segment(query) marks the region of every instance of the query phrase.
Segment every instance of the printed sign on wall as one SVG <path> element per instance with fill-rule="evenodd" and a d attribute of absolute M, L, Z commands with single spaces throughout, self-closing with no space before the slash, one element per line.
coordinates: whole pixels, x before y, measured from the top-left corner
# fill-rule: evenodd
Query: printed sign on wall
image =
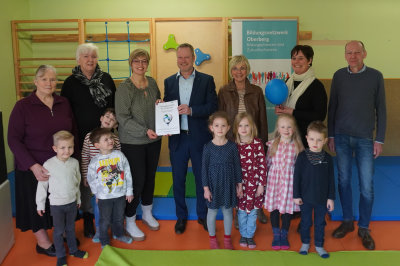
<path fill-rule="evenodd" d="M 254 20 L 240 20 L 234 19 L 232 22 L 232 56 L 243 54 L 249 61 L 251 68 L 248 77 L 251 83 L 260 86 L 264 92 L 267 83 L 274 78 L 278 78 L 286 81 L 291 73 L 290 52 L 293 47 L 297 44 L 298 23 L 297 19 L 276 19 Z M 274 130 L 276 119 L 274 112 L 275 106 L 266 101 L 267 106 L 268 126 L 270 134 Z"/>

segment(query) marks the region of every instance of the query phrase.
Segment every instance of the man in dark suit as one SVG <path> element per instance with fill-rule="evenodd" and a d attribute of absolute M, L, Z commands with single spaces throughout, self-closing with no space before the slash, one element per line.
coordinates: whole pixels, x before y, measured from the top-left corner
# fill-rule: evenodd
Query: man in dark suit
<path fill-rule="evenodd" d="M 207 210 L 201 178 L 202 156 L 203 148 L 204 144 L 211 140 L 212 136 L 208 130 L 208 117 L 217 110 L 217 99 L 214 80 L 212 76 L 195 71 L 193 64 L 195 60 L 194 50 L 191 44 L 183 43 L 177 49 L 177 64 L 180 71 L 164 80 L 164 86 L 165 90 L 164 97 L 164 101 L 178 100 L 179 105 L 178 109 L 180 116 L 180 125 L 181 129 L 180 134 L 169 136 L 169 147 L 173 178 L 173 189 L 176 208 L 176 214 L 178 219 L 175 226 L 175 233 L 180 234 L 185 231 L 188 215 L 188 211 L 185 200 L 185 186 L 188 162 L 191 158 L 193 172 L 195 177 L 197 202 L 196 209 L 199 224 L 203 225 L 204 229 L 207 230 L 207 221 L 206 223 Z"/>

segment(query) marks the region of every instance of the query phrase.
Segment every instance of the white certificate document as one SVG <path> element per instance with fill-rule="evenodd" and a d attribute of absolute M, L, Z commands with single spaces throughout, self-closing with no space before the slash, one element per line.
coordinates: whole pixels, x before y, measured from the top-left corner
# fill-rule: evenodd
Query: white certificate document
<path fill-rule="evenodd" d="M 156 134 L 161 136 L 162 135 L 167 135 L 180 134 L 180 125 L 178 109 L 178 101 L 174 99 L 174 101 L 158 103 L 155 109 L 155 122 Z"/>

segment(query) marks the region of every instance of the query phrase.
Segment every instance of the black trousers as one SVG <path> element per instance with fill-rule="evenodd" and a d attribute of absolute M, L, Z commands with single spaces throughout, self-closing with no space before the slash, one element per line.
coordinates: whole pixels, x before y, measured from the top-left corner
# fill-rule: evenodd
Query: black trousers
<path fill-rule="evenodd" d="M 121 144 L 122 151 L 127 158 L 129 162 L 131 170 L 133 182 L 133 190 L 134 198 L 130 203 L 126 203 L 125 215 L 128 217 L 132 217 L 136 214 L 136 210 L 140 202 L 145 206 L 153 204 L 153 198 L 155 183 L 155 176 L 158 164 L 161 147 L 161 140 L 155 142 L 141 145 L 125 144 Z"/>
<path fill-rule="evenodd" d="M 54 227 L 53 236 L 53 240 L 56 250 L 56 254 L 57 258 L 60 258 L 66 256 L 66 253 L 64 245 L 64 239 L 63 235 L 65 231 L 70 255 L 71 254 L 77 252 L 77 246 L 75 232 L 75 221 L 77 210 L 77 205 L 76 201 L 68 204 L 62 205 L 50 205 L 51 214 L 53 218 Z"/>

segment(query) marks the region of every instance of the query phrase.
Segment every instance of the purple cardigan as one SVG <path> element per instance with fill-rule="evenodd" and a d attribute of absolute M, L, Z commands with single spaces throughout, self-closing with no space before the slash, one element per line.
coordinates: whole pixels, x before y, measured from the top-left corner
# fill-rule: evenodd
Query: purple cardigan
<path fill-rule="evenodd" d="M 77 132 L 70 104 L 66 98 L 53 94 L 54 100 L 52 110 L 41 101 L 36 95 L 36 90 L 31 95 L 17 102 L 14 107 L 10 116 L 8 130 L 8 144 L 15 157 L 15 161 L 16 169 L 26 171 L 37 162 L 41 165 L 48 159 L 55 155 L 55 153 L 52 148 L 53 142 L 53 134 L 60 130 L 66 130 L 70 132 L 75 136 Z"/>

